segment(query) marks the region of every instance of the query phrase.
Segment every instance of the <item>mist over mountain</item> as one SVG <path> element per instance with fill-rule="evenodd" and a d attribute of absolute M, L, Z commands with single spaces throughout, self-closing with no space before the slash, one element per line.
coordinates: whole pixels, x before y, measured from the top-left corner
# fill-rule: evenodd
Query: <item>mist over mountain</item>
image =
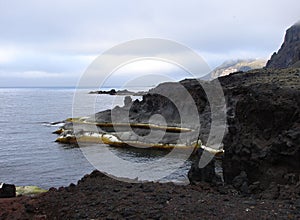
<path fill-rule="evenodd" d="M 236 60 L 230 60 L 226 61 L 221 65 L 214 69 L 210 74 L 210 78 L 213 79 L 223 76 L 225 76 L 235 72 L 241 71 L 246 72 L 250 70 L 257 69 L 264 67 L 266 63 L 266 60 L 262 59 L 238 59 Z"/>

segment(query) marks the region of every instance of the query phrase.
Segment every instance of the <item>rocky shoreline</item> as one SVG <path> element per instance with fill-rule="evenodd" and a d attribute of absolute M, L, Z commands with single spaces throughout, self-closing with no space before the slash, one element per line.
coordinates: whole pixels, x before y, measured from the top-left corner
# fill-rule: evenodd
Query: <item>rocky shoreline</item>
<path fill-rule="evenodd" d="M 101 94 L 112 95 L 129 96 L 142 96 L 146 94 L 148 92 L 141 92 L 143 91 L 136 92 L 130 91 L 126 89 L 122 90 L 118 90 L 112 89 L 108 91 L 103 90 L 95 91 L 88 92 L 90 93 L 88 94 Z"/>
<path fill-rule="evenodd" d="M 238 193 L 235 189 L 230 186 L 226 186 L 212 187 L 211 185 L 203 183 L 198 185 L 192 185 L 182 186 L 171 183 L 131 183 L 121 182 L 108 177 L 98 171 L 95 171 L 90 174 L 82 178 L 77 184 L 71 184 L 67 187 L 56 188 L 52 188 L 47 192 L 33 197 L 23 196 L 15 198 L 5 199 L 0 199 L 0 218 L 5 219 L 111 219 L 200 219 L 283 219 L 300 219 L 300 199 L 281 200 L 259 199 L 251 197 L 246 197 Z"/>
<path fill-rule="evenodd" d="M 300 183 L 299 170 L 300 146 L 299 148 L 300 132 L 299 112 L 300 106 L 300 68 L 290 68 L 281 70 L 271 69 L 265 69 L 253 70 L 246 73 L 240 72 L 229 75 L 210 82 L 200 82 L 209 90 L 214 90 L 216 82 L 220 82 L 224 92 L 227 107 L 226 116 L 227 132 L 223 140 L 223 149 L 216 149 L 225 152 L 222 162 L 223 174 L 225 183 L 235 185 L 237 189 L 247 194 L 258 193 L 268 190 L 277 192 L 273 195 L 274 199 L 280 195 L 279 191 L 285 191 L 284 187 L 277 186 L 277 184 L 284 186 L 288 185 L 293 187 Z M 188 139 L 193 144 L 199 138 L 204 146 L 207 146 L 207 140 L 211 125 L 211 114 L 209 101 L 203 89 L 198 80 L 189 79 L 176 83 L 164 83 L 149 91 L 141 101 L 137 100 L 125 103 L 124 107 L 117 107 L 113 109 L 97 113 L 95 119 L 105 133 L 111 134 L 124 142 L 139 141 L 139 136 L 143 137 L 140 142 L 155 146 L 158 141 L 163 145 L 176 147 L 176 143 L 186 144 Z M 144 138 L 147 129 L 143 127 L 134 127 L 134 125 L 149 125 L 149 117 L 160 113 L 166 121 L 167 128 L 178 128 L 183 138 L 179 139 L 179 133 L 160 131 L 154 134 L 161 138 L 160 132 L 166 132 L 161 141 L 151 137 L 148 139 Z M 182 85 L 191 95 L 199 113 L 199 121 L 180 126 L 180 114 L 191 115 L 189 108 L 178 109 L 168 98 L 184 105 L 190 105 L 178 90 Z M 61 135 L 74 135 L 73 125 L 79 121 L 80 128 L 84 131 L 89 131 L 89 123 L 96 123 L 86 116 L 83 120 L 69 120 L 63 127 L 64 133 Z M 128 134 L 126 126 L 116 132 L 104 124 L 112 124 L 112 114 L 118 123 L 126 123 L 124 115 L 129 112 L 129 126 L 133 126 L 136 135 Z M 188 174 L 191 182 L 198 180 L 202 172 L 198 169 L 196 161 Z M 182 132 L 179 128 L 194 128 L 193 132 Z M 123 142 L 113 141 L 107 144 L 117 145 Z M 159 121 L 151 122 L 159 127 Z M 238 179 L 242 179 L 241 183 L 235 183 Z M 200 123 L 201 127 L 197 128 Z"/>
<path fill-rule="evenodd" d="M 32 197 L 25 196 L 0 200 L 0 219 L 58 219 L 62 218 L 73 219 L 106 219 L 128 218 L 136 219 L 143 218 L 161 219 L 166 218 L 206 218 L 219 219 L 266 218 L 295 219 L 300 218 L 300 107 L 300 69 L 291 68 L 282 70 L 266 69 L 255 70 L 245 73 L 240 72 L 219 78 L 225 94 L 227 107 L 227 132 L 223 141 L 224 156 L 221 158 L 223 171 L 224 183 L 217 177 L 214 171 L 215 165 L 214 160 L 203 169 L 199 169 L 197 165 L 203 149 L 197 149 L 197 156 L 189 172 L 189 179 L 192 184 L 187 186 L 179 186 L 172 183 L 127 183 L 114 180 L 97 171 L 79 181 L 77 185 L 72 184 L 68 187 L 64 187 L 57 189 L 52 188 L 48 192 Z M 171 106 L 155 94 L 147 94 L 142 101 L 133 101 L 132 108 L 132 122 L 146 122 L 147 116 L 157 112 L 159 108 L 169 110 L 164 112 L 169 127 L 177 123 L 174 113 L 169 113 Z M 205 146 L 208 130 L 210 126 L 208 101 L 196 80 L 184 80 L 180 82 L 192 95 L 197 104 L 201 122 L 200 138 Z M 109 121 L 110 110 L 96 114 L 98 121 Z M 170 88 L 170 84 L 166 83 L 158 86 L 154 91 L 161 91 Z M 143 114 L 134 111 L 135 108 L 144 109 Z M 65 126 L 72 127 L 73 121 L 68 121 Z M 110 111 L 123 112 L 120 107 Z M 204 83 L 214 86 L 213 81 Z M 177 90 L 167 90 L 173 93 Z M 166 142 L 171 137 L 165 137 Z M 179 84 L 171 83 L 175 87 Z"/>
<path fill-rule="evenodd" d="M 136 219 L 147 218 L 152 219 L 177 218 L 188 219 L 192 218 L 227 219 L 261 218 L 272 219 L 295 219 L 300 218 L 300 116 L 300 69 L 293 68 L 278 70 L 266 69 L 254 70 L 246 73 L 242 72 L 219 78 L 226 98 L 228 131 L 223 142 L 224 155 L 222 161 L 224 183 L 217 178 L 214 172 L 214 160 L 204 169 L 199 169 L 197 165 L 202 149 L 197 151 L 198 155 L 189 172 L 189 178 L 192 184 L 185 186 L 181 186 L 170 183 L 129 183 L 117 181 L 106 176 L 98 171 L 86 176 L 75 185 L 50 190 L 34 197 L 22 196 L 14 198 L 0 199 L 0 219 L 112 219 Z M 210 120 L 205 116 L 209 115 L 208 101 L 196 80 L 185 80 L 180 82 L 193 96 L 197 104 L 201 117 L 201 139 L 205 145 Z M 142 101 L 135 101 L 132 108 L 136 107 L 157 111 L 153 106 L 171 108 L 167 104 L 163 105 L 155 94 L 147 94 Z M 133 122 L 143 122 L 147 113 L 142 115 L 133 111 Z M 164 113 L 170 126 L 175 124 L 177 120 Z M 98 119 L 108 119 L 108 111 L 97 114 Z M 169 87 L 169 83 L 158 86 L 155 90 L 163 90 Z M 73 126 L 70 120 L 65 126 Z M 117 108 L 118 113 L 123 108 Z M 151 102 L 152 107 L 147 109 Z"/>

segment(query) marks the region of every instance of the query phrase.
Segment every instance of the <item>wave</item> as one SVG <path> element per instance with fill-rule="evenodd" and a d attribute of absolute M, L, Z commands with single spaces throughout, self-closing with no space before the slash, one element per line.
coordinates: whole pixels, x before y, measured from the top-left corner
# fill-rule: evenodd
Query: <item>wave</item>
<path fill-rule="evenodd" d="M 49 127 L 60 127 L 64 125 L 66 123 L 64 122 L 60 122 L 62 121 L 58 122 L 42 122 L 42 125 Z"/>

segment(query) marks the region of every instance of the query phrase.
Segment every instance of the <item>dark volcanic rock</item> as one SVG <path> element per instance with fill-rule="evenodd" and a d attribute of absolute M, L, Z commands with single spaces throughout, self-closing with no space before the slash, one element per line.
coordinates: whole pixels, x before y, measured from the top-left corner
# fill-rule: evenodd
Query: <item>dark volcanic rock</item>
<path fill-rule="evenodd" d="M 243 73 L 237 73 L 227 76 L 218 78 L 222 85 L 227 102 L 227 121 L 228 131 L 223 140 L 225 154 L 223 160 L 223 173 L 225 184 L 232 184 L 237 189 L 244 194 L 253 193 L 261 193 L 262 196 L 267 195 L 263 192 L 272 192 L 273 197 L 287 198 L 287 194 L 292 198 L 296 198 L 300 196 L 299 185 L 300 187 L 300 84 L 299 69 L 270 70 L 266 69 L 262 69 Z M 200 180 L 203 176 L 201 172 L 195 172 L 198 158 L 192 166 L 190 172 L 194 175 L 189 175 L 191 182 Z M 208 125 L 205 129 L 209 129 Z"/>
<path fill-rule="evenodd" d="M 298 200 L 291 201 L 281 200 L 258 200 L 242 198 L 234 195 L 232 189 L 224 187 L 224 193 L 218 193 L 215 187 L 211 187 L 207 184 L 197 185 L 188 185 L 184 186 L 171 183 L 155 183 L 151 182 L 141 183 L 130 183 L 118 181 L 108 177 L 95 170 L 91 175 L 87 175 L 76 185 L 68 187 L 62 187 L 58 190 L 52 190 L 34 197 L 23 196 L 10 199 L 0 199 L 0 219 L 6 220 L 17 219 L 128 219 L 299 219 L 300 215 L 299 209 L 300 203 Z M 278 190 L 275 189 L 274 195 L 278 194 Z"/>
<path fill-rule="evenodd" d="M 99 94 L 116 95 L 123 95 L 121 96 L 128 95 L 137 96 L 141 96 L 147 93 L 145 92 L 138 92 L 128 91 L 127 89 L 121 90 L 117 90 L 117 91 L 114 89 L 112 89 L 108 91 L 101 90 L 97 91 L 92 91 L 88 93 L 91 94 Z"/>
<path fill-rule="evenodd" d="M 267 63 L 266 67 L 269 68 L 281 68 L 296 67 L 300 67 L 300 21 L 294 25 L 286 31 L 286 33 L 284 41 L 281 47 L 277 53 L 275 52 Z"/>
<path fill-rule="evenodd" d="M 247 179 L 241 185 L 237 186 L 238 190 L 253 192 L 260 192 L 269 188 L 272 182 L 282 185 L 295 185 L 299 184 L 300 165 L 300 69 L 281 69 L 283 70 L 265 69 L 256 70 L 245 73 L 236 73 L 218 79 L 223 88 L 227 105 L 227 133 L 223 141 L 225 153 L 223 160 L 223 169 L 224 181 L 229 184 L 233 184 L 235 178 L 242 173 L 246 173 Z M 128 117 L 128 108 L 130 123 L 147 123 L 155 115 L 161 115 L 169 126 L 177 125 L 181 126 L 181 116 L 196 114 L 189 111 L 191 106 L 196 104 L 200 120 L 193 121 L 190 125 L 194 128 L 200 126 L 200 139 L 205 146 L 210 129 L 210 104 L 203 89 L 197 80 L 189 79 L 176 83 L 164 83 L 151 90 L 149 94 L 143 96 L 143 101 L 136 100 L 132 102 L 128 99 L 125 107 L 117 107 L 111 110 L 96 113 L 96 122 L 111 122 L 113 115 L 115 122 L 121 122 Z M 193 175 L 189 175 L 191 181 L 205 180 L 213 166 L 207 170 L 207 175 L 200 172 L 192 166 Z M 176 143 L 177 139 L 176 135 L 165 136 L 161 141 L 165 143 Z M 185 94 L 179 90 L 182 85 L 193 99 L 193 102 L 188 101 Z M 215 81 L 203 83 L 208 90 L 213 90 Z M 148 135 L 136 129 L 136 133 L 143 136 Z M 194 175 L 198 172 L 200 176 Z"/>
<path fill-rule="evenodd" d="M 300 81 L 296 74 L 299 70 L 290 70 L 274 71 L 271 76 L 267 70 L 263 70 L 259 73 L 246 76 L 248 81 L 242 84 L 238 75 L 236 75 L 233 83 L 227 83 L 230 77 L 221 79 L 224 87 L 228 102 L 228 107 L 235 110 L 228 117 L 228 133 L 223 140 L 225 152 L 223 163 L 224 178 L 226 183 L 231 183 L 235 184 L 236 177 L 246 173 L 247 179 L 244 180 L 253 191 L 268 189 L 272 183 L 287 185 L 294 185 L 299 184 L 300 166 L 300 147 L 299 143 L 300 139 Z M 259 181 L 259 187 L 254 187 L 252 184 Z M 241 187 L 240 183 L 237 188 Z"/>
<path fill-rule="evenodd" d="M 199 182 L 205 182 L 213 184 L 211 185 L 216 185 L 217 183 L 221 183 L 221 178 L 215 174 L 215 159 L 211 160 L 204 168 L 199 168 L 198 163 L 199 165 L 199 160 L 203 154 L 204 149 L 198 149 L 197 152 L 197 158 L 195 162 L 192 165 L 188 173 L 188 177 L 189 179 L 191 184 L 195 184 Z"/>
<path fill-rule="evenodd" d="M 0 183 L 0 198 L 11 198 L 16 196 L 16 189 L 15 185 L 10 184 Z"/>
<path fill-rule="evenodd" d="M 249 193 L 248 186 L 248 180 L 247 175 L 244 171 L 240 171 L 242 172 L 237 176 L 234 178 L 232 182 L 234 187 L 239 190 L 243 193 L 245 194 Z"/>
<path fill-rule="evenodd" d="M 294 197 L 299 197 L 300 175 L 300 69 L 292 68 L 280 70 L 268 69 L 253 70 L 246 73 L 240 72 L 218 78 L 223 88 L 227 106 L 227 133 L 223 140 L 225 153 L 222 163 L 224 180 L 226 184 L 232 184 L 243 193 L 261 193 L 268 190 L 275 192 L 279 188 L 277 195 L 283 198 L 289 192 L 294 192 Z M 200 126 L 200 139 L 205 146 L 211 125 L 211 119 L 210 104 L 202 86 L 197 80 L 189 79 L 176 83 L 163 83 L 143 96 L 143 101 L 136 100 L 130 103 L 128 98 L 125 107 L 117 107 L 111 110 L 96 113 L 96 122 L 111 122 L 114 115 L 116 122 L 123 122 L 128 116 L 128 108 L 130 122 L 148 123 L 151 118 L 156 123 L 154 116 L 161 115 L 169 126 L 184 126 L 180 116 L 198 114 L 200 120 L 187 121 L 186 125 L 196 129 Z M 190 171 L 189 177 L 191 182 L 203 181 L 212 182 L 215 177 L 210 173 L 214 168 L 213 164 L 208 165 L 206 170 L 196 170 L 197 159 Z M 176 134 L 162 138 L 161 143 L 176 143 L 177 139 Z M 207 90 L 214 90 L 216 80 L 211 82 L 203 82 Z M 185 94 L 179 90 L 183 86 L 191 97 L 192 101 L 188 100 Z M 136 129 L 135 134 L 142 136 L 147 136 L 147 134 Z M 197 112 L 191 112 L 190 109 L 192 105 L 197 105 Z"/>

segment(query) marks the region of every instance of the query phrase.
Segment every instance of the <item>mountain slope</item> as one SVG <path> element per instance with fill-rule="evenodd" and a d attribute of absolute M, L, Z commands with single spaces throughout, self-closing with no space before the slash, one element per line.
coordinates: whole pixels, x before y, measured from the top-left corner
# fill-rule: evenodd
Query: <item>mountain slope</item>
<path fill-rule="evenodd" d="M 284 41 L 281 47 L 277 53 L 275 52 L 267 63 L 266 67 L 269 68 L 281 68 L 296 67 L 300 67 L 300 21 L 294 25 L 287 30 L 286 33 Z"/>
<path fill-rule="evenodd" d="M 238 60 L 227 61 L 223 63 L 223 64 L 216 68 L 210 73 L 211 79 L 214 79 L 219 77 L 228 75 L 235 72 L 242 71 L 246 72 L 253 69 L 259 69 L 265 66 L 266 62 L 266 60 L 260 59 L 240 59 Z"/>

